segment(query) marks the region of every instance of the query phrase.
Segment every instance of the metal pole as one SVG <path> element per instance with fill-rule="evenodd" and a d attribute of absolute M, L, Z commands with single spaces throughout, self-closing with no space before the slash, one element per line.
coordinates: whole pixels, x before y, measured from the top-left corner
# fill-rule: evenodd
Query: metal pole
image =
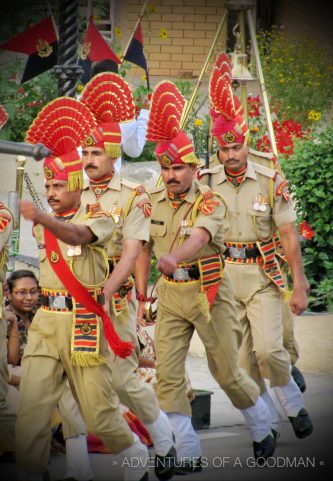
<path fill-rule="evenodd" d="M 14 224 L 9 246 L 9 255 L 7 267 L 7 271 L 11 272 L 15 270 L 15 258 L 19 252 L 19 227 L 18 229 L 19 221 L 19 195 L 17 191 L 10 191 L 9 194 L 8 206 L 12 213 L 13 214 Z"/>
<path fill-rule="evenodd" d="M 268 98 L 264 80 L 264 78 L 258 48 L 255 29 L 251 10 L 247 10 L 247 18 L 251 40 L 252 45 L 255 59 L 256 63 L 257 71 L 263 102 L 266 118 L 268 129 L 269 136 L 273 153 L 277 156 L 278 154 L 273 126 L 271 116 Z"/>
<path fill-rule="evenodd" d="M 54 71 L 58 79 L 58 96 L 66 96 L 75 97 L 77 90 L 77 81 L 83 70 L 77 63 L 78 57 L 78 0 L 59 0 L 59 48 L 58 65 L 54 66 Z"/>
<path fill-rule="evenodd" d="M 16 190 L 18 193 L 18 200 L 22 200 L 23 188 L 23 183 L 24 173 L 25 169 L 26 159 L 24 156 L 18 155 L 16 159 Z M 17 227 L 19 231 L 20 228 L 20 217 L 19 215 L 17 222 Z"/>

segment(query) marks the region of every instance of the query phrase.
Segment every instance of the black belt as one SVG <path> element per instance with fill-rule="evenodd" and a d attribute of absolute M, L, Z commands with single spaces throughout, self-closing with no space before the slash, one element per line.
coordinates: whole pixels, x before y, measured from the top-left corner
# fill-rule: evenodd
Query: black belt
<path fill-rule="evenodd" d="M 65 309 L 69 310 L 69 311 L 73 309 L 73 305 L 72 296 L 57 296 L 45 295 L 41 295 L 41 306 L 46 307 L 57 309 Z M 96 297 L 97 302 L 102 305 L 104 305 L 105 301 L 105 299 L 104 294 L 98 294 Z"/>
<path fill-rule="evenodd" d="M 171 280 L 175 280 L 177 281 L 181 280 L 181 276 L 177 275 L 177 272 L 178 274 L 180 270 L 186 271 L 189 279 L 183 279 L 186 280 L 198 280 L 200 277 L 200 273 L 199 268 L 195 265 L 196 266 L 186 267 L 177 268 L 175 274 L 172 274 L 166 277 Z"/>
<path fill-rule="evenodd" d="M 235 258 L 255 258 L 261 255 L 260 251 L 257 247 L 249 248 L 245 247 L 239 249 L 235 248 L 235 250 L 241 251 L 245 254 L 243 255 L 235 255 L 235 254 L 231 252 L 229 247 L 227 247 L 224 253 L 225 258 L 226 257 Z"/>

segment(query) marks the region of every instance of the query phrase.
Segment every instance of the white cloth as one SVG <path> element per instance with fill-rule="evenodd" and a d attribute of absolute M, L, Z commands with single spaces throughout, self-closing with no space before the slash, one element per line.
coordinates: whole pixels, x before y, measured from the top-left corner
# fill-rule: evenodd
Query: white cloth
<path fill-rule="evenodd" d="M 257 442 L 261 442 L 267 435 L 271 434 L 271 418 L 269 408 L 261 397 L 258 397 L 256 404 L 248 408 L 240 410 L 250 430 L 252 437 L 253 441 Z"/>
<path fill-rule="evenodd" d="M 137 435 L 133 432 L 134 442 L 130 447 L 118 454 L 124 458 L 122 464 L 124 472 L 124 481 L 139 481 L 144 476 L 145 472 L 149 470 L 149 455 L 147 447 L 140 441 Z"/>
<path fill-rule="evenodd" d="M 288 417 L 296 417 L 299 412 L 303 406 L 303 396 L 299 388 L 292 377 L 288 384 L 284 386 L 276 386 L 272 388 Z"/>
<path fill-rule="evenodd" d="M 93 479 L 93 475 L 89 459 L 89 455 L 87 445 L 86 436 L 82 434 L 66 439 L 66 473 L 65 478 L 73 478 L 79 481 L 87 481 Z"/>
<path fill-rule="evenodd" d="M 169 451 L 173 445 L 173 437 L 172 428 L 168 416 L 161 410 L 156 420 L 152 423 L 144 424 L 145 427 L 148 431 L 153 441 L 154 447 L 156 454 L 161 456 L 165 456 Z"/>
<path fill-rule="evenodd" d="M 276 432 L 281 433 L 282 429 L 282 418 L 273 400 L 268 391 L 267 391 L 262 394 L 261 393 L 261 397 L 264 401 L 268 407 L 270 412 L 271 418 L 271 426 Z"/>
<path fill-rule="evenodd" d="M 200 439 L 194 430 L 190 417 L 177 412 L 167 413 L 169 419 L 171 424 L 175 440 L 175 447 L 177 454 L 177 462 L 188 462 L 190 458 L 195 464 L 202 455 Z"/>

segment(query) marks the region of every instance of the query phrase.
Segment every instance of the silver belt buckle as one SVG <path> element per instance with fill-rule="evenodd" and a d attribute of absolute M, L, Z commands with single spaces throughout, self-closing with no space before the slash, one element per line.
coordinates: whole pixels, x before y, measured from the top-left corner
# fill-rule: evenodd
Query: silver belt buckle
<path fill-rule="evenodd" d="M 229 246 L 229 256 L 232 258 L 238 258 L 245 259 L 246 257 L 245 248 L 243 247 L 239 248 L 231 246 L 230 248 Z"/>
<path fill-rule="evenodd" d="M 187 269 L 183 268 L 177 268 L 173 273 L 173 279 L 179 281 L 184 280 L 182 281 L 189 280 L 190 280 L 189 274 Z"/>
<path fill-rule="evenodd" d="M 60 295 L 53 297 L 49 295 L 49 306 L 50 308 L 59 309 L 65 309 L 67 308 L 66 301 L 66 297 L 61 295 Z"/>

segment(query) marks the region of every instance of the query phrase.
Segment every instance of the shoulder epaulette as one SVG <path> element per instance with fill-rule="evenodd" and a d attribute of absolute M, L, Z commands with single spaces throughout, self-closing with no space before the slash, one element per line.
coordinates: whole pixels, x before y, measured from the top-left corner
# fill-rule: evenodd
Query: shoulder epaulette
<path fill-rule="evenodd" d="M 215 174 L 220 172 L 220 166 L 214 166 L 216 167 L 205 169 L 200 169 L 198 172 L 198 177 L 200 178 L 204 176 L 204 175 L 211 174 Z"/>
<path fill-rule="evenodd" d="M 133 190 L 141 186 L 142 184 L 138 183 L 140 182 L 131 181 L 124 177 L 121 177 L 121 183 L 127 187 Z"/>
<path fill-rule="evenodd" d="M 253 164 L 255 171 L 269 178 L 274 179 L 276 179 L 275 178 L 277 174 L 275 170 L 269 168 L 259 164 L 253 162 Z"/>
<path fill-rule="evenodd" d="M 155 194 L 160 192 L 164 190 L 165 188 L 164 184 L 163 183 L 160 185 L 155 187 L 151 190 L 149 190 L 149 195 Z"/>
<path fill-rule="evenodd" d="M 250 147 L 248 153 L 256 156 L 266 158 L 270 160 L 272 160 L 276 157 L 275 156 L 273 152 L 266 152 L 258 151 Z"/>

